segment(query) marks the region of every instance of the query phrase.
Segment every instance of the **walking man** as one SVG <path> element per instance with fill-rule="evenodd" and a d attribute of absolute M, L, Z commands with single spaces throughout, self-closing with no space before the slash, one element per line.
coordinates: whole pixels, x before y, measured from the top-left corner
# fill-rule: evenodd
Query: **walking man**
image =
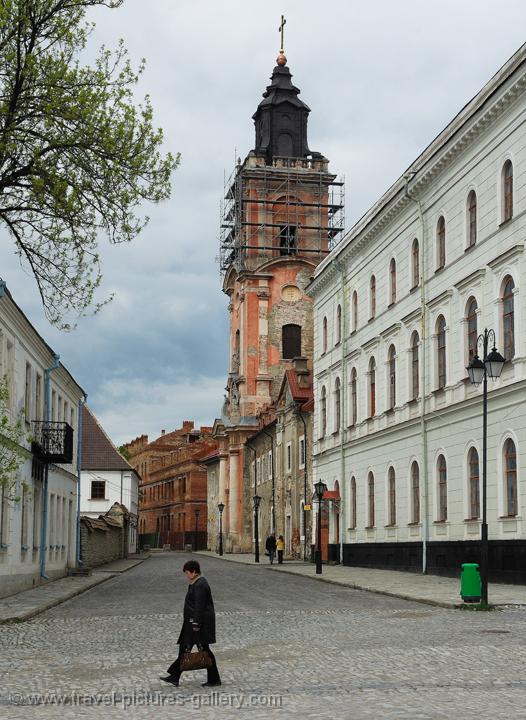
<path fill-rule="evenodd" d="M 266 541 L 265 548 L 268 555 L 270 563 L 273 564 L 274 559 L 276 551 L 276 540 L 274 534 L 271 534 Z"/>
<path fill-rule="evenodd" d="M 182 569 L 189 583 L 184 605 L 183 622 L 178 641 L 179 647 L 179 655 L 167 670 L 168 675 L 160 678 L 178 687 L 181 673 L 180 665 L 182 657 L 185 651 L 190 651 L 195 644 L 208 653 L 212 661 L 211 666 L 207 668 L 207 682 L 203 683 L 202 687 L 212 687 L 221 686 L 221 681 L 214 655 L 209 646 L 216 642 L 215 631 L 215 611 L 211 591 L 207 580 L 202 576 L 199 562 L 192 560 L 186 562 Z"/>

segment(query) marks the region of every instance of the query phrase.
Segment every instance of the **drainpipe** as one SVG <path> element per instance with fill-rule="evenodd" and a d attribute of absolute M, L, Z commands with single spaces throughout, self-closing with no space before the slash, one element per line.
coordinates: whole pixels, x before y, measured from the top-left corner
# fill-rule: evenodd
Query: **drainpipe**
<path fill-rule="evenodd" d="M 78 407 L 78 413 L 77 446 L 77 502 L 76 525 L 76 566 L 77 568 L 84 564 L 81 559 L 81 544 L 80 521 L 81 486 L 82 448 L 83 450 L 83 407 L 87 400 L 87 396 L 86 394 L 79 400 Z"/>
<path fill-rule="evenodd" d="M 271 463 L 272 485 L 272 512 L 273 532 L 276 533 L 276 527 L 275 504 L 275 484 L 274 461 L 274 437 L 264 429 L 261 431 L 270 438 L 271 442 Z"/>
<path fill-rule="evenodd" d="M 404 176 L 406 181 L 405 193 L 408 198 L 415 202 L 418 208 L 421 233 L 421 253 L 419 253 L 421 321 L 420 340 L 421 351 L 420 366 L 420 427 L 422 454 L 423 478 L 423 507 L 422 530 L 422 573 L 427 574 L 427 547 L 429 540 L 429 520 L 428 455 L 426 427 L 426 364 L 427 346 L 426 329 L 427 325 L 425 284 L 426 280 L 426 246 L 425 225 L 421 201 L 417 198 L 412 196 L 409 187 L 409 183 L 417 172 L 409 172 Z"/>
<path fill-rule="evenodd" d="M 48 484 L 49 464 L 46 462 L 44 472 L 42 507 L 41 540 L 40 545 L 40 576 L 46 580 L 50 579 L 46 574 L 46 552 L 47 548 L 46 544 L 47 534 L 48 504 Z M 44 370 L 44 400 L 45 404 L 44 411 L 45 421 L 50 423 L 52 419 L 51 414 L 51 382 L 50 380 L 51 372 L 57 369 L 60 365 L 60 356 L 54 353 L 53 360 L 53 366 Z"/>
<path fill-rule="evenodd" d="M 340 405 L 340 463 L 341 467 L 340 500 L 340 562 L 343 566 L 343 547 L 345 524 L 345 498 L 346 486 L 344 440 L 345 430 L 345 401 L 347 393 L 346 371 L 345 358 L 345 336 L 347 324 L 346 319 L 345 286 L 345 265 L 340 261 L 336 261 L 335 267 L 340 273 L 341 295 L 341 334 L 340 338 L 341 350 L 341 370 Z"/>

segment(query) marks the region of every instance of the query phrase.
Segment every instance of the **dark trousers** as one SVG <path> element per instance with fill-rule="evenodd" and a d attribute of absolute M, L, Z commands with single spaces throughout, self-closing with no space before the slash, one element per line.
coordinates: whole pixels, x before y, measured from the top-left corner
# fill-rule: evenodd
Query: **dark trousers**
<path fill-rule="evenodd" d="M 209 645 L 202 644 L 202 649 L 208 652 L 212 660 L 212 665 L 207 670 L 207 682 L 215 684 L 221 682 L 217 666 L 215 657 L 211 650 Z M 179 680 L 182 672 L 180 669 L 180 665 L 181 659 L 186 647 L 182 642 L 179 646 L 179 655 L 167 670 L 168 674 Z"/>
<path fill-rule="evenodd" d="M 281 564 L 283 563 L 283 555 L 284 551 L 283 550 L 279 550 L 277 551 L 278 559 L 278 563 Z"/>
<path fill-rule="evenodd" d="M 268 552 L 269 556 L 269 560 L 271 564 L 273 564 L 275 553 L 275 551 L 273 550 L 269 550 Z"/>

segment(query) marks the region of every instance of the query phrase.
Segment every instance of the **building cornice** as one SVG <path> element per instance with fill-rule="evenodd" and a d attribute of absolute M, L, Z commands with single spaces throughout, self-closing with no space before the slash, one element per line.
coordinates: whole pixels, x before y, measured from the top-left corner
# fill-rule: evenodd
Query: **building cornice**
<path fill-rule="evenodd" d="M 457 115 L 412 164 L 408 169 L 355 225 L 341 242 L 319 265 L 314 278 L 309 287 L 309 292 L 314 296 L 321 292 L 332 280 L 337 271 L 332 267 L 335 261 L 348 262 L 398 216 L 415 197 L 421 197 L 428 186 L 493 124 L 508 110 L 526 88 L 526 43 L 512 57 L 465 107 Z"/>

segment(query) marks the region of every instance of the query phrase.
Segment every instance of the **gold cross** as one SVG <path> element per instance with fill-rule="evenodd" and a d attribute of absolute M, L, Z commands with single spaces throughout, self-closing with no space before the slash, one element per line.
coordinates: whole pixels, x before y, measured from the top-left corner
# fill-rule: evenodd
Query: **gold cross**
<path fill-rule="evenodd" d="M 281 35 L 281 50 L 283 53 L 284 49 L 284 25 L 286 24 L 286 20 L 284 16 L 282 14 L 281 19 L 281 23 L 279 28 L 277 29 L 280 31 Z"/>

